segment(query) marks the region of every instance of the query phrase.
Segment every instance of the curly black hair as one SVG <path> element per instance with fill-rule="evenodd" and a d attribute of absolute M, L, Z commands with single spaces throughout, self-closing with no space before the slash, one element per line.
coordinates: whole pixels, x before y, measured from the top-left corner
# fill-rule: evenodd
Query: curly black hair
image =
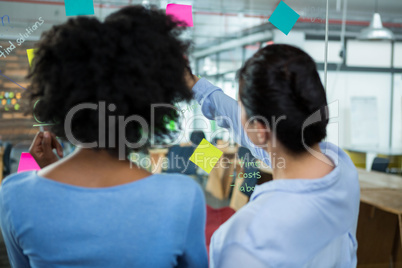
<path fill-rule="evenodd" d="M 328 112 L 326 95 L 313 59 L 305 52 L 293 46 L 277 44 L 268 46 L 260 50 L 251 58 L 245 64 L 239 71 L 240 85 L 239 96 L 249 118 L 258 115 L 262 115 L 272 127 L 275 123 L 274 120 L 278 120 L 275 129 L 278 140 L 292 153 L 297 154 L 307 151 L 305 145 L 311 146 L 323 140 L 326 136 L 326 127 L 328 123 Z M 303 125 L 306 120 L 318 110 L 322 119 L 310 124 L 303 130 Z M 282 116 L 283 120 L 279 120 Z"/>
<path fill-rule="evenodd" d="M 151 104 L 172 104 L 182 101 L 189 101 L 193 95 L 186 85 L 184 73 L 188 66 L 187 55 L 190 43 L 178 39 L 184 28 L 171 17 L 154 7 L 148 8 L 141 6 L 128 6 L 110 15 L 102 22 L 95 18 L 81 17 L 69 19 L 66 23 L 53 27 L 42 35 L 36 49 L 32 68 L 28 76 L 31 80 L 29 91 L 32 111 L 39 120 L 48 123 L 54 123 L 50 130 L 60 137 L 66 138 L 65 120 L 70 110 L 80 104 L 89 103 L 98 105 L 96 109 L 83 109 L 75 113 L 71 123 L 71 133 L 81 144 L 97 141 L 101 132 L 105 133 L 106 143 L 100 142 L 91 148 L 106 149 L 112 152 L 117 152 L 116 145 L 123 136 L 127 139 L 127 143 L 133 143 L 145 138 L 148 142 L 151 134 L 141 127 L 139 123 L 134 121 L 125 125 L 125 133 L 121 133 L 118 122 L 122 119 L 135 115 L 142 117 L 148 125 L 154 123 L 155 130 L 154 139 L 164 139 L 172 134 L 167 124 L 172 120 L 177 121 L 179 115 L 176 111 L 166 107 L 156 109 L 152 119 Z M 106 107 L 107 118 L 105 123 L 100 123 L 99 114 L 100 103 Z M 147 142 L 137 149 L 147 149 L 151 143 Z M 113 114 L 115 118 L 109 118 Z"/>

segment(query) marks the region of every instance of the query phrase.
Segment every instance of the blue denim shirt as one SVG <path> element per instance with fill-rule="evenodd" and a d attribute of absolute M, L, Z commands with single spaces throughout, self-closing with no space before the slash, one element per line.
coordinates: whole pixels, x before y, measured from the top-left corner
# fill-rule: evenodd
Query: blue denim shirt
<path fill-rule="evenodd" d="M 216 231 L 212 238 L 210 246 L 210 267 L 231 268 L 254 267 L 252 268 L 280 267 L 293 268 L 308 267 L 333 268 L 356 267 L 357 263 L 356 253 L 357 247 L 356 232 L 359 209 L 360 190 L 357 171 L 349 157 L 338 147 L 330 143 L 324 142 L 319 145 L 323 153 L 332 160 L 335 166 L 332 172 L 319 179 L 278 179 L 256 186 L 249 203 L 242 208 Z M 252 144 L 241 126 L 239 106 L 236 101 L 224 94 L 222 90 L 210 83 L 205 79 L 201 79 L 193 89 L 196 99 L 200 103 L 203 114 L 210 119 L 215 119 L 218 125 L 229 129 L 234 132 L 237 142 L 244 146 L 248 147 L 254 156 L 261 159 L 266 163 L 270 164 L 269 154 Z"/>

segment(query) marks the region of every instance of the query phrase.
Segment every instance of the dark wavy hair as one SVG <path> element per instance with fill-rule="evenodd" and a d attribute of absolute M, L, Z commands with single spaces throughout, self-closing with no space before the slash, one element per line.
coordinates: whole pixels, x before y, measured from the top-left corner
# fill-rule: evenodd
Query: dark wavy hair
<path fill-rule="evenodd" d="M 323 140 L 326 136 L 326 127 L 328 123 L 328 115 L 326 95 L 313 59 L 307 54 L 298 48 L 287 45 L 271 45 L 262 49 L 246 62 L 239 72 L 240 84 L 239 96 L 249 118 L 256 116 L 263 116 L 272 127 L 277 119 L 276 138 L 292 153 L 301 153 L 306 151 L 303 143 L 309 147 Z M 316 111 L 320 111 L 321 120 L 310 125 L 302 131 L 303 122 Z M 282 116 L 286 116 L 285 120 L 277 120 Z"/>
<path fill-rule="evenodd" d="M 187 88 L 184 78 L 184 72 L 188 67 L 186 57 L 190 43 L 178 39 L 184 28 L 163 12 L 154 7 L 130 6 L 109 15 L 103 23 L 96 18 L 80 17 L 69 19 L 66 23 L 53 27 L 43 34 L 36 50 L 32 69 L 28 76 L 32 80 L 29 89 L 31 107 L 35 106 L 34 113 L 39 120 L 48 123 L 54 123 L 50 130 L 60 137 L 66 137 L 64 126 L 66 116 L 71 109 L 79 104 L 105 102 L 106 107 L 116 107 L 114 113 L 107 110 L 108 114 L 126 118 L 133 115 L 138 115 L 145 119 L 147 124 L 151 124 L 151 104 L 172 104 L 182 101 L 189 101 L 192 97 L 191 91 Z M 106 144 L 104 148 L 114 152 L 118 150 L 112 145 L 117 143 L 119 135 L 109 136 L 110 131 L 118 132 L 119 128 L 116 122 L 106 119 L 106 124 L 100 126 L 98 111 L 84 108 L 73 116 L 71 132 L 77 140 L 84 143 L 97 141 L 99 132 L 104 130 L 106 134 Z M 168 124 L 171 120 L 178 121 L 178 112 L 169 108 L 157 108 L 154 115 L 155 138 L 164 139 L 171 134 Z M 125 136 L 128 142 L 136 142 L 145 136 L 148 140 L 150 134 L 144 132 L 139 123 L 131 122 L 125 128 Z M 140 150 L 149 147 L 148 141 Z"/>

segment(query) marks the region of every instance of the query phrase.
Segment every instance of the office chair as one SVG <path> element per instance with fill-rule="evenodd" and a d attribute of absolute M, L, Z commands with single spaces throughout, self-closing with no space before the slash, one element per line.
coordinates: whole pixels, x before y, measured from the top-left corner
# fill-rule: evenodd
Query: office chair
<path fill-rule="evenodd" d="M 31 144 L 30 140 L 16 144 L 11 150 L 10 157 L 10 174 L 15 173 L 17 172 L 22 152 L 29 152 L 29 148 Z"/>
<path fill-rule="evenodd" d="M 9 142 L 4 142 L 3 145 L 4 150 L 3 159 L 3 178 L 4 178 L 10 174 L 10 155 L 12 147 L 12 144 Z"/>
<path fill-rule="evenodd" d="M 387 158 L 375 157 L 372 164 L 371 170 L 382 172 L 386 172 L 386 170 L 388 166 L 390 161 Z"/>
<path fill-rule="evenodd" d="M 203 131 L 193 131 L 190 136 L 190 140 L 193 145 L 194 146 L 198 146 L 202 140 L 206 137 Z"/>
<path fill-rule="evenodd" d="M 222 138 L 218 137 L 216 137 L 212 139 L 211 144 L 215 146 L 217 146 L 219 140 L 222 140 Z"/>
<path fill-rule="evenodd" d="M 194 147 L 190 146 L 185 146 L 175 145 L 170 147 L 167 155 L 168 161 L 168 168 L 163 172 L 170 173 L 178 173 L 188 175 L 195 177 L 200 184 L 203 185 L 203 176 L 197 172 L 197 167 L 194 163 L 189 160 L 195 149 Z"/>
<path fill-rule="evenodd" d="M 168 159 L 168 167 L 166 171 L 166 173 L 179 173 L 189 175 L 195 175 L 196 173 L 197 166 L 189 160 L 195 149 L 191 146 L 185 146 L 181 147 L 180 145 L 175 145 L 171 147 L 170 147 L 167 155 Z"/>

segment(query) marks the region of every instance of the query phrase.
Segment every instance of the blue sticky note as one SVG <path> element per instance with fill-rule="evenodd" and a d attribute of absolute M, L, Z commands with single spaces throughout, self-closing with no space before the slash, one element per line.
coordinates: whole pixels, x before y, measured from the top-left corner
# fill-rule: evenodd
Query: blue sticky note
<path fill-rule="evenodd" d="M 94 15 L 94 7 L 93 0 L 65 0 L 65 4 L 66 16 L 89 15 Z"/>
<path fill-rule="evenodd" d="M 271 23 L 277 28 L 285 34 L 288 35 L 288 34 L 291 30 L 296 22 L 300 16 L 299 14 L 298 14 L 291 8 L 285 3 L 281 1 L 276 8 L 269 19 L 270 24 Z"/>

